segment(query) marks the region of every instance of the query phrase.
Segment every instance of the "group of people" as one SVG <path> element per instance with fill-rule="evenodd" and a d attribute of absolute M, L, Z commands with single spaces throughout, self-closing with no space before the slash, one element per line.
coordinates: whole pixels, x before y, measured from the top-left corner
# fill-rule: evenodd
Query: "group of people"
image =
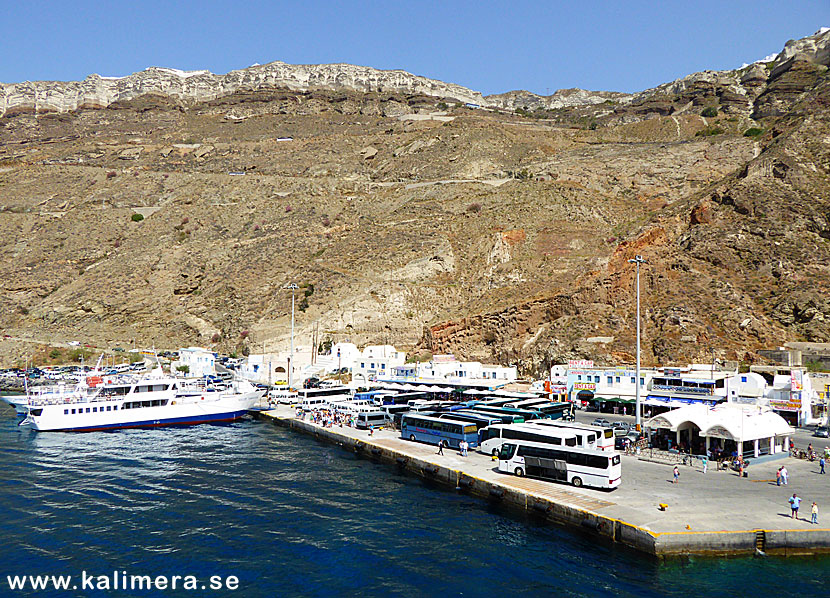
<path fill-rule="evenodd" d="M 356 419 L 354 414 L 326 409 L 312 411 L 308 413 L 301 409 L 297 409 L 297 419 L 304 420 L 307 415 L 311 422 L 324 427 L 329 428 L 335 425 L 343 426 L 354 427 Z"/>
<path fill-rule="evenodd" d="M 468 455 L 469 445 L 468 441 L 462 440 L 459 443 L 459 455 L 465 457 Z M 437 454 L 442 455 L 444 454 L 443 450 L 449 446 L 447 440 L 443 439 L 439 441 Z"/>
<path fill-rule="evenodd" d="M 791 518 L 798 519 L 798 513 L 802 499 L 795 493 L 794 493 L 788 500 L 791 510 Z M 818 510 L 817 502 L 813 501 L 811 507 L 811 524 L 817 524 Z"/>

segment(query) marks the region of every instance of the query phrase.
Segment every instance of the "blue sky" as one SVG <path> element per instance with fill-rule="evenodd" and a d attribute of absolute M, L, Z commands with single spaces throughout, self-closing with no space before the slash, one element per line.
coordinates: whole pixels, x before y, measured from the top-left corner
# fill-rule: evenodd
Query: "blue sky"
<path fill-rule="evenodd" d="M 781 50 L 786 41 L 810 35 L 823 26 L 830 26 L 830 0 L 790 1 L 745 0 L 649 1 L 640 0 L 516 2 L 458 1 L 383 2 L 321 1 L 290 2 L 237 0 L 98 2 L 80 0 L 45 2 L 5 2 L 0 25 L 0 81 L 7 83 L 29 80 L 79 80 L 91 73 L 120 77 L 153 65 L 219 73 L 276 60 L 302 64 L 344 62 L 386 69 L 400 68 L 409 72 L 463 85 L 488 94 L 524 88 L 542 95 L 568 87 L 629 92 L 642 90 L 699 70 L 735 68 Z"/>

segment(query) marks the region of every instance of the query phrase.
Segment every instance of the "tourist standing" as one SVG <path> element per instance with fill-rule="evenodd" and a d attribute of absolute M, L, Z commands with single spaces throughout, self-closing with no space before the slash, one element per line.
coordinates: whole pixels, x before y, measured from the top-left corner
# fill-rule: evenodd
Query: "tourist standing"
<path fill-rule="evenodd" d="M 786 467 L 787 466 L 782 466 L 781 471 L 781 476 L 782 482 L 784 485 L 788 485 L 788 471 Z"/>
<path fill-rule="evenodd" d="M 782 482 L 782 472 L 783 466 L 778 468 L 776 475 L 776 482 L 777 486 L 780 486 Z"/>
<path fill-rule="evenodd" d="M 679 476 L 680 474 L 679 469 L 677 465 L 675 465 L 673 471 L 673 482 L 671 483 L 679 483 Z"/>
<path fill-rule="evenodd" d="M 791 518 L 798 519 L 798 512 L 801 500 L 801 498 L 797 496 L 794 492 L 792 496 L 788 501 L 791 506 Z"/>
<path fill-rule="evenodd" d="M 812 502 L 811 513 L 811 523 L 813 524 L 817 524 L 818 508 L 816 502 Z"/>
<path fill-rule="evenodd" d="M 702 459 L 703 473 L 706 474 L 707 470 L 708 462 L 708 458 L 704 456 Z"/>

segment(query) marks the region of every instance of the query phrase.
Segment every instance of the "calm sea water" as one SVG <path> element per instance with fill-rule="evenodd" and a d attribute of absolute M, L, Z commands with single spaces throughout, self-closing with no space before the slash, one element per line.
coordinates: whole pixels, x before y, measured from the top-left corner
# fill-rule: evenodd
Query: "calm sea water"
<path fill-rule="evenodd" d="M 12 410 L 0 406 L 0 596 L 25 595 L 8 589 L 6 575 L 40 574 L 80 576 L 82 571 L 102 576 L 116 570 L 138 575 L 238 576 L 239 590 L 188 592 L 213 596 L 498 596 L 747 596 L 751 595 L 828 596 L 829 559 L 690 559 L 661 563 L 628 550 L 610 546 L 542 522 L 501 511 L 483 501 L 437 487 L 298 434 L 260 422 L 240 422 L 233 425 L 85 434 L 35 433 L 17 426 Z M 184 593 L 156 590 L 108 595 L 170 596 Z"/>

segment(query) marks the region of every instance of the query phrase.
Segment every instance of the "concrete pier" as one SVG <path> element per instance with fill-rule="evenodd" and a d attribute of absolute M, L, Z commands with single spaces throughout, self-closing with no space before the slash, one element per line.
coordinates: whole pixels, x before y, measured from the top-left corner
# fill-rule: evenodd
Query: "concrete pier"
<path fill-rule="evenodd" d="M 699 467 L 681 466 L 680 483 L 672 484 L 672 467 L 644 461 L 632 456 L 622 456 L 623 483 L 621 487 L 609 492 L 526 478 L 500 473 L 491 457 L 471 451 L 466 458 L 449 448 L 440 456 L 435 446 L 401 439 L 396 431 L 382 430 L 373 433 L 344 426 L 325 427 L 296 418 L 293 408 L 282 406 L 274 410 L 254 412 L 255 417 L 311 435 L 367 457 L 394 464 L 420 476 L 489 500 L 533 512 L 555 522 L 575 527 L 655 556 L 692 554 L 709 555 L 741 554 L 800 555 L 830 553 L 830 526 L 823 524 L 830 521 L 830 504 L 821 501 L 830 495 L 830 474 L 818 475 L 818 463 L 789 459 L 749 467 L 750 478 L 741 478 L 732 471 L 716 471 L 711 466 L 705 475 Z M 792 519 L 787 499 L 795 492 L 802 498 L 799 519 Z M 790 485 L 776 486 L 775 471 L 783 463 L 790 471 Z M 820 505 L 819 525 L 810 524 L 810 509 L 813 499 Z M 660 503 L 668 505 L 665 511 L 659 509 Z"/>

